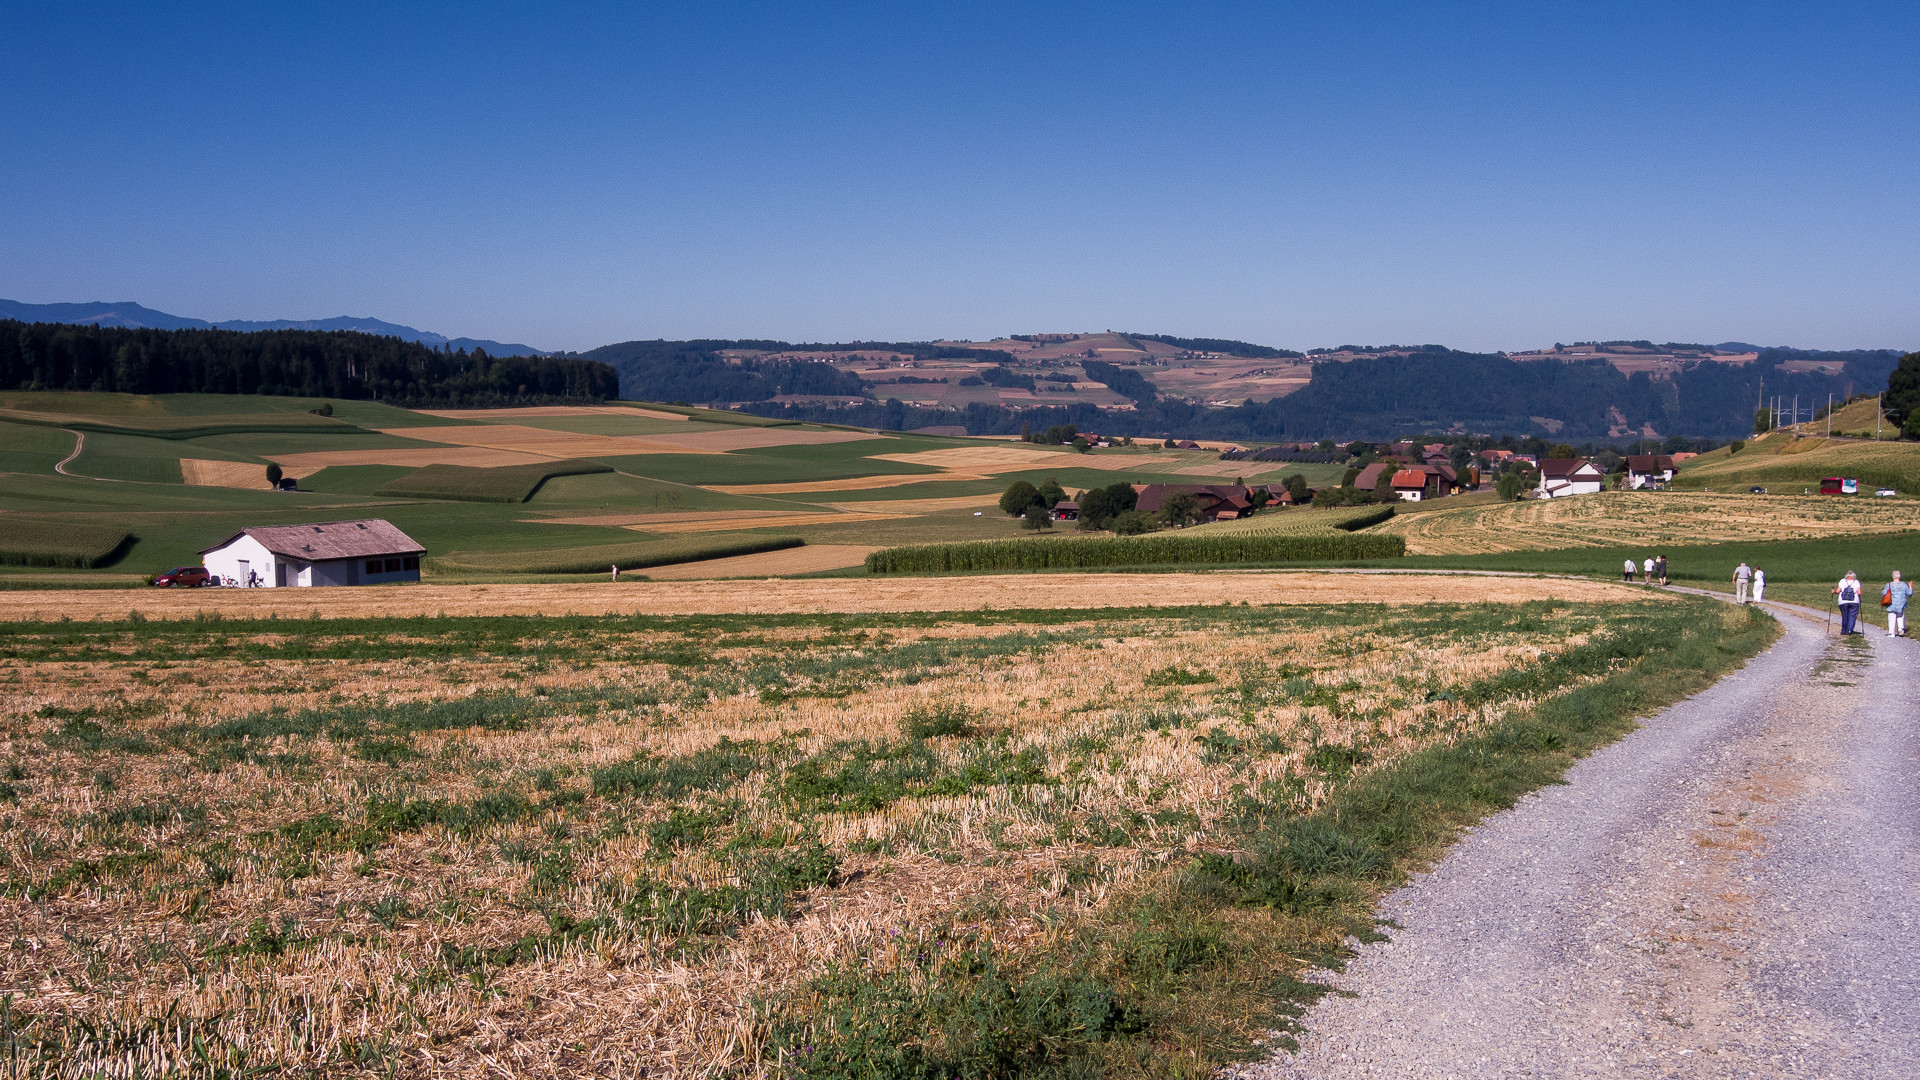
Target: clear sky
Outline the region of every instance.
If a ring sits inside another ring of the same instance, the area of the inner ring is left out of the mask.
[[[1230,337],[1295,348],[1390,341],[1497,350],[1597,338],[1780,343],[1819,348],[1920,346],[1920,3],[1625,3],[765,4],[53,4],[8,0],[0,9],[0,296],[28,302],[127,300],[207,320],[373,316],[440,332],[575,349],[639,337],[769,337],[796,340],[986,338],[1005,333],[1110,329]]]

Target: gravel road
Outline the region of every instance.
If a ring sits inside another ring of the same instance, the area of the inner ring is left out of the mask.
[[[1323,979],[1337,988],[1306,1014],[1300,1051],[1234,1071],[1250,1080],[1350,1077],[1920,1077],[1920,641],[1888,639],[1881,629],[1841,642],[1820,625],[1782,612],[1786,637],[1740,672],[1649,720],[1642,730],[1575,766],[1564,785],[1547,789],[1474,829],[1434,870],[1386,898],[1379,913],[1396,924],[1389,942],[1362,946],[1346,971]]]

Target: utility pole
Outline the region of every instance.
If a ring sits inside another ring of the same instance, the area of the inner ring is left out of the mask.
[[[1876,427],[1875,438],[1877,442],[1881,437],[1883,414],[1882,407],[1883,394],[1876,394]]]
[[[1826,436],[1830,438],[1832,434],[1832,395],[1830,391],[1826,414]]]

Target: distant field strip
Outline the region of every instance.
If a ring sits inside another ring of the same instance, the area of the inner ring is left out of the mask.
[[[722,519],[665,523],[639,523],[627,527],[646,532],[660,534],[678,534],[789,527],[809,525],[852,524],[857,522],[918,517],[911,513],[811,513],[783,514],[777,517],[765,519],[746,518],[742,520]]]
[[[226,487],[268,489],[264,465],[257,463],[202,459],[184,458],[179,461],[184,483],[191,486]],[[282,475],[298,480],[320,471],[321,465],[282,466]]]
[[[809,545],[777,551],[720,558],[649,569],[642,572],[649,580],[664,581],[793,575],[855,567],[862,564],[866,556],[877,548],[855,545]]]
[[[1207,533],[1196,529],[1129,537],[1105,536],[1076,536],[1053,539],[1005,539],[897,546],[876,552],[867,559],[867,568],[874,573],[952,572],[1209,564],[1262,563],[1389,558],[1404,554],[1404,542],[1401,537],[1367,535],[1328,529],[1297,533]]]
[[[316,469],[335,466],[386,465],[415,468],[437,465],[456,465],[484,468],[540,463],[553,460],[544,455],[468,446],[441,446],[435,447],[306,452],[268,455],[287,469]]]
[[[775,551],[799,546],[804,542],[798,537],[731,537],[722,539],[682,539],[646,541],[519,552],[467,553],[436,558],[431,567],[436,570],[496,573],[564,574],[609,573],[613,565],[628,570]]]
[[[412,410],[421,414],[451,419],[463,419],[490,422],[501,418],[566,417],[588,414],[627,416],[655,419],[686,421],[689,417],[682,414],[657,410],[619,406],[537,406],[529,407],[493,409],[422,409]]]
[[[1363,596],[1369,606],[1429,603],[1520,603],[1542,599],[1597,603],[1648,599],[1646,590],[1605,581],[1550,578],[1399,573],[1381,577],[1307,571],[1277,571],[1230,574],[1182,573],[1035,574],[979,577],[796,580],[775,582],[705,582],[423,585],[245,590],[88,590],[0,591],[0,620],[126,619],[131,609],[149,618],[192,619],[202,612],[230,617],[300,617],[343,618],[573,613],[586,614],[870,613],[936,611],[1184,607],[1221,603],[1224,596],[1258,605],[1347,604]]]
[[[698,453],[719,452],[693,449],[651,437],[578,434],[522,425],[492,423],[472,426],[389,429],[383,433],[414,439],[557,458],[620,456],[655,453]]]
[[[1602,492],[1598,494],[1408,514],[1369,529],[1365,533],[1405,536],[1409,555],[1436,555],[1628,545],[1692,545],[1734,541],[1764,541],[1810,539],[1847,534],[1920,530],[1920,502],[1810,496],[1763,496],[1703,493]]]
[[[874,440],[886,440],[884,436],[863,432],[793,428],[738,428],[731,430],[695,432],[684,434],[660,434],[647,437],[677,447],[699,452],[715,452],[795,445],[815,445]]]
[[[1000,493],[919,499],[877,500],[859,502],[840,502],[827,504],[839,509],[861,513],[865,513],[882,509],[910,514],[924,514],[958,510],[997,507]]]
[[[407,498],[447,499],[462,501],[519,503],[527,501],[550,478],[613,472],[610,467],[600,462],[572,460],[542,462],[493,468],[473,468],[454,465],[433,465],[412,472],[389,482],[375,491],[376,495]]]
[[[989,475],[981,473],[944,472],[940,473],[891,474],[820,481],[807,481],[755,484],[717,484],[699,485],[709,490],[734,495],[763,495],[866,490],[904,486],[926,482],[944,482],[992,479]]]

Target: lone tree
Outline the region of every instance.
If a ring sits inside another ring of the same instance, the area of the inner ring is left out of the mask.
[[[1042,505],[1036,504],[1027,508],[1023,515],[1023,528],[1034,531],[1052,528],[1052,513],[1048,508]]]
[[[1038,489],[1029,482],[1023,480],[1014,482],[1003,494],[998,503],[1001,510],[1010,517],[1016,517],[1024,515],[1028,507],[1040,504],[1043,500]]]
[[[271,462],[266,465],[265,476],[270,486],[277,487],[284,475],[281,466],[275,462]]]
[[[1282,483],[1297,505],[1304,503],[1309,499],[1311,492],[1310,486],[1303,474],[1295,473],[1283,478]]]

